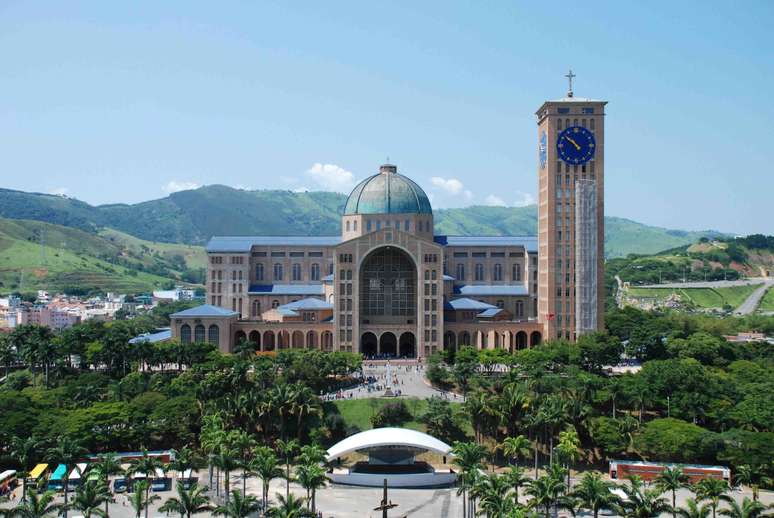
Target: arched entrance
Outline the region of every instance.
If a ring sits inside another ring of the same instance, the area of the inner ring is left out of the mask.
[[[530,341],[530,347],[535,346],[540,344],[541,342],[541,333],[537,331],[533,331],[531,334]]]
[[[371,332],[367,332],[362,335],[361,339],[360,348],[360,352],[365,358],[376,356],[378,352],[378,342],[377,338],[375,334]]]
[[[255,346],[256,351],[260,351],[261,349],[261,336],[259,332],[255,330],[254,330],[250,332],[249,337],[249,341],[253,343]]]
[[[516,335],[516,349],[519,349],[517,350],[523,349],[527,347],[527,336],[526,332],[522,331],[519,331]]]
[[[284,330],[280,330],[277,334],[278,349],[287,349],[290,344],[290,335],[289,331]]]
[[[455,333],[451,331],[447,331],[444,335],[444,350],[451,351],[456,351],[456,337]]]
[[[247,337],[244,331],[238,330],[235,334],[234,341],[234,345],[236,345],[241,343],[247,341]]]
[[[317,333],[313,331],[308,331],[306,339],[306,345],[308,349],[317,349]]]
[[[415,358],[416,356],[416,342],[414,334],[410,332],[405,332],[400,336],[399,343],[399,353],[400,357]]]
[[[264,351],[273,351],[275,348],[275,335],[273,331],[265,331],[263,338],[263,347]]]
[[[469,332],[467,331],[462,331],[464,332],[460,333],[459,344],[461,347],[464,346],[469,346],[474,345],[471,340],[471,336]]]
[[[413,322],[416,317],[417,295],[417,271],[415,263],[407,253],[395,246],[383,246],[370,253],[362,263],[360,271],[360,321],[365,324],[407,324]]]
[[[295,348],[303,348],[304,346],[304,335],[302,331],[297,330],[293,332],[292,337],[292,347]]]
[[[333,334],[329,331],[324,331],[322,334],[322,345],[324,350],[328,351],[332,350],[333,346]]]
[[[386,332],[381,335],[379,342],[379,353],[384,356],[391,357],[395,357],[397,354],[397,339],[395,335],[391,332]]]

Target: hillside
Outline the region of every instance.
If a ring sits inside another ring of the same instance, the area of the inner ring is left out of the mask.
[[[186,245],[160,244],[147,242],[109,230],[100,235],[73,228],[36,221],[0,219],[0,293],[15,291],[29,292],[37,289],[64,290],[75,293],[115,290],[134,293],[150,291],[184,281],[194,283],[201,279],[204,262],[203,248]]]
[[[211,185],[192,190],[175,193],[165,198],[134,204],[118,204],[93,206],[74,199],[51,195],[0,189],[0,217],[37,220],[93,232],[108,228],[148,241],[202,245],[213,235],[253,234],[276,235],[331,235],[339,233],[339,215],[346,198],[343,194],[324,192],[295,192],[272,190],[247,191],[220,185]],[[436,232],[446,234],[515,235],[536,235],[536,206],[518,207],[474,206],[462,209],[440,209],[435,212]],[[717,236],[717,231],[691,232],[654,227],[621,218],[606,217],[606,257],[621,257],[633,253],[646,254],[696,242],[701,236]]]

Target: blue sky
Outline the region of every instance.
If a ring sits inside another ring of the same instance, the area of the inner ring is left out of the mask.
[[[67,194],[91,203],[136,202],[165,196],[167,192],[191,186],[218,183],[245,188],[334,189],[344,192],[388,158],[427,190],[437,208],[478,203],[521,205],[536,197],[536,134],[534,112],[544,100],[564,96],[568,67],[576,73],[575,95],[609,100],[606,128],[606,214],[673,228],[774,233],[774,182],[771,164],[774,136],[774,52],[770,33],[774,24],[774,2],[745,2],[731,9],[729,2],[319,2],[0,2],[0,187]]]

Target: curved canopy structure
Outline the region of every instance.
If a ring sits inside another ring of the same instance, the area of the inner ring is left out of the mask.
[[[451,446],[427,434],[409,429],[387,427],[374,429],[355,434],[339,442],[327,450],[327,461],[361,450],[389,446],[401,446],[431,451],[443,455],[450,455]]]

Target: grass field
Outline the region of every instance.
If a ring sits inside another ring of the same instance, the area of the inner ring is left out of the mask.
[[[761,300],[758,309],[759,311],[774,312],[774,285],[767,290],[764,296]]]
[[[394,402],[399,400],[393,398],[370,398],[363,399],[342,400],[326,403],[335,407],[344,420],[347,426],[355,426],[361,430],[367,430],[372,428],[370,418],[386,404]],[[427,427],[418,420],[420,416],[425,412],[428,401],[416,398],[403,398],[399,401],[404,402],[414,418],[401,426],[411,429],[425,432]],[[472,435],[472,430],[468,421],[461,421],[462,430]],[[450,403],[456,414],[461,411],[461,403]]]
[[[736,308],[754,292],[760,285],[745,285],[739,286],[716,288],[641,288],[634,287],[629,289],[629,296],[638,298],[643,297],[654,298],[658,300],[664,300],[673,293],[677,293],[685,301],[690,301],[698,307],[703,308],[721,308],[726,305]]]
[[[189,268],[204,268],[206,265],[206,253],[204,247],[200,246],[192,245],[169,243],[162,243],[143,240],[117,230],[107,228],[100,231],[99,235],[107,240],[133,252],[139,254],[158,254],[166,259],[170,259],[174,256],[178,255],[184,258]]]

